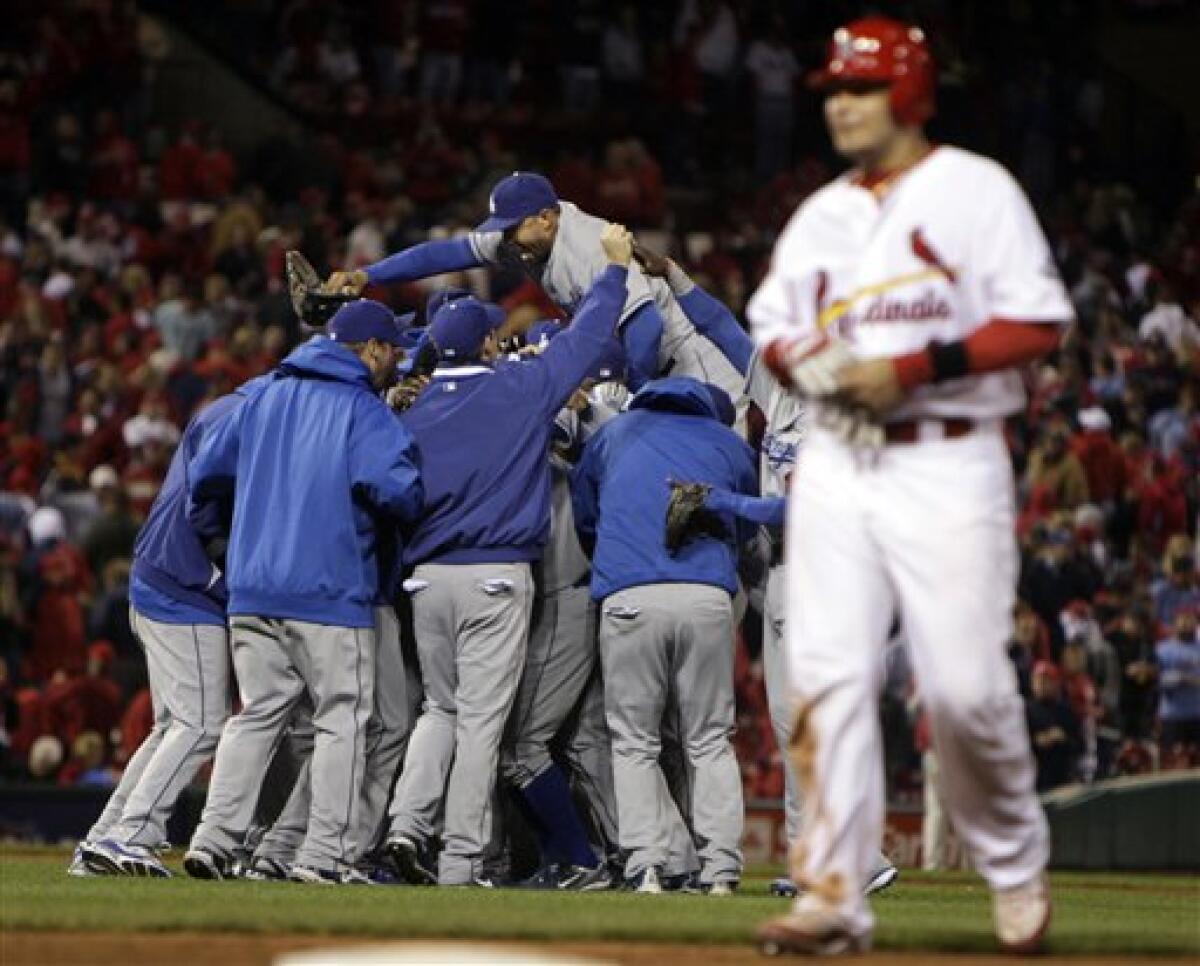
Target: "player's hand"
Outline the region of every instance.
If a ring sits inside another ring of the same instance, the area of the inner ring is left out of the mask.
[[[368,278],[365,271],[359,270],[347,272],[343,271],[333,272],[323,286],[324,291],[328,293],[357,295],[368,285]]]
[[[671,262],[669,257],[646,248],[637,242],[633,243],[633,256],[647,275],[661,278],[665,277]]]
[[[609,223],[603,230],[601,236],[601,244],[606,256],[611,263],[628,267],[632,259],[633,247],[633,236],[626,227],[617,223]]]
[[[848,403],[864,407],[877,415],[881,415],[896,407],[904,398],[904,391],[900,384],[892,361],[889,357],[853,362],[838,371],[836,375],[837,397]]]

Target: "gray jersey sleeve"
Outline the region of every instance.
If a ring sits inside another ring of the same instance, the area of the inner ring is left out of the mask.
[[[778,385],[777,381],[762,362],[760,348],[756,348],[752,354],[747,373],[745,390],[746,394],[758,407],[765,414],[770,411],[773,392]]]
[[[499,255],[503,239],[503,232],[484,232],[472,231],[467,234],[468,241],[473,251],[481,263],[488,264],[495,264],[500,260]]]

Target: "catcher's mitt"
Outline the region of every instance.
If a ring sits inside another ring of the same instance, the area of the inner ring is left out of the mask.
[[[329,292],[324,290],[319,276],[302,253],[296,250],[288,250],[285,256],[285,262],[288,288],[294,310],[298,318],[306,325],[316,328],[323,328],[332,316],[346,303],[358,299],[358,295],[340,292]]]
[[[703,507],[711,487],[703,483],[686,483],[670,481],[671,494],[667,507],[665,521],[664,543],[670,553],[675,554],[686,542],[699,537],[707,536],[723,539],[727,536],[726,527],[716,515]]]

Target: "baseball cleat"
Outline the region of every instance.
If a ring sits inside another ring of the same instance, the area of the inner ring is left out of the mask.
[[[796,884],[788,877],[781,877],[773,880],[770,886],[770,894],[773,896],[792,899],[798,896],[799,890]]]
[[[1052,918],[1052,907],[1046,878],[1043,873],[1021,886],[993,892],[993,915],[996,936],[1002,949],[1007,952],[1021,954],[1035,953],[1041,950]]]
[[[289,877],[291,867],[283,861],[267,856],[253,858],[247,863],[239,865],[236,871],[237,877],[252,881],[286,881]]]
[[[71,862],[68,867],[67,874],[72,877],[93,877],[97,874],[89,868],[84,857],[84,848],[90,846],[90,843],[83,841],[76,845]]]
[[[126,844],[113,839],[103,839],[89,844],[81,849],[83,860],[92,872],[102,875],[123,875],[147,877],[169,878],[172,874],[151,848],[135,844]]]
[[[661,869],[657,866],[650,866],[635,875],[628,880],[628,886],[635,892],[643,894],[661,894],[663,890]]]
[[[389,857],[395,865],[401,879],[412,885],[424,885],[431,886],[437,883],[437,876],[423,864],[419,848],[413,840],[405,836],[398,836],[388,841],[385,848]]]
[[[204,849],[198,848],[192,848],[185,853],[183,862],[185,870],[190,877],[199,879],[212,880],[222,880],[231,878],[232,870],[226,859]]]
[[[718,881],[702,887],[702,893],[709,896],[718,897],[726,897],[734,895],[739,885],[738,881],[734,880],[725,880],[723,881]]]
[[[319,869],[309,866],[296,864],[291,867],[288,877],[288,881],[297,883],[321,885],[337,885],[342,883],[343,879],[336,870]]]
[[[606,866],[602,864],[595,867],[573,866],[565,866],[558,869],[555,887],[561,891],[577,891],[584,892],[608,890],[613,882]]]
[[[799,954],[833,956],[867,952],[870,947],[870,934],[856,935],[849,930],[836,913],[818,906],[802,908],[797,904],[788,915],[769,920],[761,925],[756,932],[760,952],[768,956]]]
[[[867,882],[863,889],[864,895],[870,896],[886,889],[896,882],[899,877],[899,872],[896,866],[889,864],[877,870]]]

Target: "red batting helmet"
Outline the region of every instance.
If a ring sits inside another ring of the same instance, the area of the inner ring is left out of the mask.
[[[890,105],[896,121],[901,124],[923,124],[933,115],[935,103],[936,68],[923,32],[919,28],[885,17],[866,17],[837,28],[833,34],[825,67],[809,77],[810,86],[819,89],[829,88],[842,81],[890,84]]]

